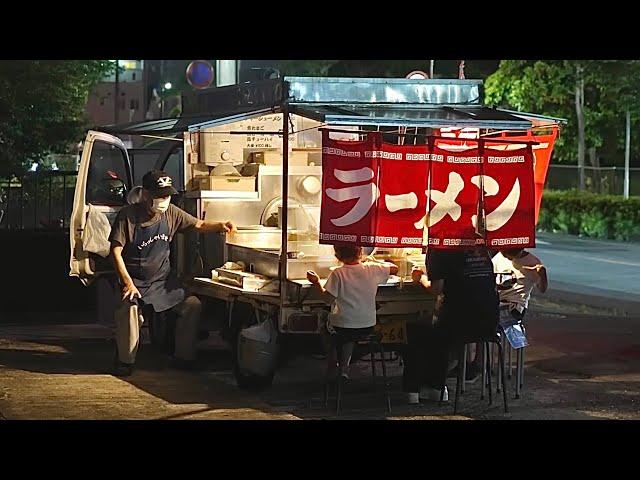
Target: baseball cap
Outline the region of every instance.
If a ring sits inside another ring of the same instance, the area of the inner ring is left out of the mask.
[[[173,186],[171,177],[166,172],[159,170],[152,170],[144,175],[142,181],[142,185],[144,189],[149,191],[152,197],[155,198],[170,196],[178,193],[176,189]]]

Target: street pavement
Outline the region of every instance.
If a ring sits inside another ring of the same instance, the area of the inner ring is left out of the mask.
[[[525,386],[522,398],[515,400],[513,389],[509,389],[509,413],[503,413],[502,398],[494,392],[493,404],[480,400],[480,382],[468,385],[457,416],[452,415],[455,380],[448,380],[451,402],[441,407],[431,401],[409,406],[401,389],[402,365],[396,359],[389,364],[392,398],[392,413],[387,412],[381,392],[372,392],[367,362],[353,366],[352,379],[346,388],[341,419],[397,419],[402,420],[483,419],[640,419],[640,310],[635,310],[640,302],[640,245],[587,239],[551,234],[539,234],[535,252],[548,267],[551,285],[549,293],[532,297],[526,320],[530,345],[526,350]],[[169,359],[153,351],[149,343],[141,346],[136,370],[131,377],[121,379],[108,374],[114,355],[110,329],[94,324],[91,313],[74,325],[65,321],[65,315],[52,313],[51,317],[24,322],[21,317],[5,319],[0,327],[0,419],[336,419],[331,402],[326,409],[321,398],[324,360],[311,356],[294,357],[278,370],[272,388],[259,392],[247,392],[237,388],[231,369],[231,356],[228,348],[215,336],[202,343],[200,355],[207,368],[201,373],[185,373],[169,368]]]
[[[616,313],[630,315],[640,315],[640,244],[591,239],[559,234],[539,233],[537,237],[537,248],[530,250],[539,257],[548,268],[550,284],[548,298],[570,301],[600,308],[608,308]]]
[[[480,400],[480,382],[469,384],[461,402],[458,415],[453,416],[454,379],[448,380],[451,401],[441,407],[434,401],[409,406],[401,389],[401,367],[398,360],[390,362],[388,372],[391,381],[392,413],[387,412],[381,391],[372,391],[368,362],[356,363],[344,394],[342,415],[336,418],[332,401],[324,408],[322,397],[323,360],[308,355],[292,359],[277,372],[273,386],[263,392],[246,392],[237,387],[232,373],[230,351],[212,338],[204,344],[200,355],[207,367],[202,373],[186,373],[169,368],[169,359],[154,352],[148,343],[140,347],[137,369],[131,377],[120,379],[109,374],[113,353],[109,329],[94,324],[60,325],[0,325],[0,419],[284,419],[393,419],[397,420],[510,419],[640,419],[640,317],[615,316],[605,312],[583,313],[580,306],[548,302],[541,298],[532,301],[528,319],[529,346],[526,350],[525,386],[521,399],[515,399],[513,389],[509,388],[509,413],[503,413],[502,397],[494,391],[492,405]]]

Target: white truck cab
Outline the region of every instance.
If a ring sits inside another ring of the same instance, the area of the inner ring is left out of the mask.
[[[83,236],[90,208],[102,213],[112,222],[121,208],[127,203],[127,194],[132,190],[132,174],[129,156],[123,141],[112,135],[95,131],[89,131],[85,140],[77,177],[72,214],[70,224],[70,275],[78,277],[86,286],[103,271],[113,271],[107,260],[94,253],[86,251],[83,244]]]

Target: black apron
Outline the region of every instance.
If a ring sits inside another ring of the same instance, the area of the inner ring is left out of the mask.
[[[171,273],[170,260],[170,232],[165,212],[158,221],[146,227],[136,224],[132,243],[127,244],[123,250],[123,260],[134,284],[141,294],[141,301],[145,304],[151,304],[156,312],[166,311],[182,302],[185,297],[185,292],[177,278]]]

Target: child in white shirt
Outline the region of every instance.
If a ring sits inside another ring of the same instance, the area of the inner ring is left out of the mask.
[[[330,335],[330,339],[338,351],[330,348],[328,374],[331,375],[333,370],[338,366],[343,377],[348,379],[348,368],[351,358],[355,341],[373,332],[376,321],[376,307],[375,300],[379,283],[385,283],[390,275],[395,275],[398,271],[398,267],[392,263],[361,262],[362,251],[360,246],[334,246],[335,255],[343,264],[331,272],[324,287],[320,284],[318,275],[311,271],[307,273],[307,278],[322,294],[332,306],[326,325],[325,335]]]

